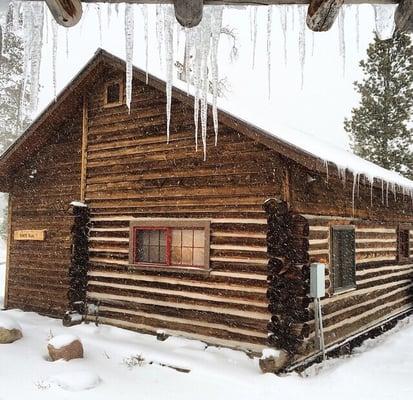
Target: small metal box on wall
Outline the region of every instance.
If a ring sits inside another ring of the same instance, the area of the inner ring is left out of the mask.
[[[310,297],[315,298],[321,298],[325,296],[325,264],[319,263],[312,263],[310,266]]]

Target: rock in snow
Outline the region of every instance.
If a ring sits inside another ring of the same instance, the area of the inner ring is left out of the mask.
[[[72,359],[83,358],[83,347],[81,342],[79,338],[73,335],[66,334],[53,337],[49,342],[47,346],[50,358],[54,361],[61,359],[68,361]]]
[[[19,324],[12,318],[8,316],[4,313],[0,313],[0,344],[6,344],[11,343],[23,337],[22,330]]]

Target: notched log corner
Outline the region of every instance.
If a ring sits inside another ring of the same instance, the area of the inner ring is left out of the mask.
[[[306,22],[309,29],[317,32],[328,31],[332,26],[338,15],[340,8],[345,0],[311,0],[308,9],[307,18]]]

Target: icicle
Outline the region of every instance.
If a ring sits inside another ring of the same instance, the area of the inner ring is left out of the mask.
[[[40,3],[26,2],[28,3],[22,3],[21,7],[23,19],[23,36],[24,58],[23,64],[24,76],[20,97],[20,119],[19,124],[23,121],[24,115],[25,103],[28,83],[30,82],[29,103],[29,110],[32,114],[37,108],[38,102],[39,82],[43,32],[44,16],[44,4]]]
[[[272,21],[272,6],[268,6],[267,9],[267,63],[268,85],[268,97],[270,100],[271,96],[271,51]]]
[[[360,24],[359,11],[359,7],[360,6],[356,5],[355,17],[356,31],[356,41],[357,51],[361,50],[360,49]]]
[[[358,179],[358,175],[357,173],[353,173],[353,179],[352,196],[352,215],[354,218],[355,210],[355,198],[356,184]]]
[[[342,67],[343,77],[345,74],[345,62],[346,64],[345,54],[346,50],[345,49],[345,33],[344,28],[345,14],[344,7],[343,5],[340,9],[338,17],[338,21],[339,43],[339,53],[342,60]]]
[[[384,206],[384,182],[382,178],[381,183],[381,187],[382,199],[382,203]]]
[[[328,184],[329,178],[329,167],[327,159],[326,161],[325,159],[324,163],[326,170],[326,180]]]
[[[387,180],[386,185],[386,205],[388,208],[389,202],[389,183]]]
[[[45,41],[48,45],[49,41],[49,14],[47,5],[45,3],[44,7],[45,21],[45,31],[44,35],[45,37]]]
[[[223,7],[221,6],[214,6],[212,10],[211,31],[211,55],[212,77],[213,106],[213,121],[215,137],[215,146],[217,145],[218,135],[218,115],[217,108],[218,86],[219,75],[218,74],[218,50],[219,40],[221,32],[222,23]]]
[[[388,5],[373,5],[375,16],[375,29],[379,39],[383,40],[390,39],[392,36],[395,28],[394,19],[394,6]]]
[[[311,56],[314,56],[315,44],[315,33],[313,30],[311,33]]]
[[[131,100],[132,94],[133,65],[134,32],[134,12],[133,5],[128,2],[125,6],[125,16],[124,14],[125,22],[125,38],[126,60],[126,103],[130,113]]]
[[[63,28],[65,29],[65,33],[66,55],[67,60],[69,57],[69,32],[68,28]]]
[[[357,184],[357,196],[359,199],[360,195],[360,175],[358,175]],[[365,185],[365,180],[364,183]]]
[[[15,32],[19,29],[20,25],[20,17],[21,7],[21,3],[16,1],[14,1],[10,4],[12,4],[12,27],[14,32]]]
[[[112,10],[112,6],[109,2],[107,5],[107,27],[109,31],[111,24]]]
[[[301,89],[303,89],[304,81],[304,67],[305,63],[306,47],[305,35],[306,21],[306,6],[299,6],[300,29],[299,34],[299,54],[301,69]]]
[[[172,6],[168,5],[164,7],[164,29],[165,51],[166,78],[166,89],[167,103],[166,107],[167,121],[167,143],[169,143],[170,133],[171,106],[172,93],[173,75],[173,60],[174,48],[173,41],[174,19],[174,15]]]
[[[96,4],[96,10],[98,19],[99,33],[99,38],[100,46],[102,46],[102,15],[101,8],[100,4]]]
[[[190,54],[192,47],[192,34],[193,30],[191,29],[185,28],[185,43],[184,60],[184,64],[185,72],[184,70],[186,80],[187,92],[188,96],[189,94],[190,82],[190,62],[191,58]]]
[[[146,80],[146,84],[148,84],[148,67],[149,53],[149,49],[148,44],[149,46],[148,31],[148,7],[145,3],[145,5],[141,5],[141,10],[143,15],[144,23],[144,30],[145,50],[145,62]]]
[[[201,31],[201,40],[199,46],[200,50],[201,66],[201,97],[200,101],[201,107],[200,113],[201,121],[201,133],[203,148],[204,160],[206,160],[207,132],[207,114],[208,108],[207,97],[209,84],[208,73],[208,61],[210,50],[211,26],[211,8],[209,8],[203,16],[203,20],[200,25]]]
[[[252,43],[253,39],[253,6],[249,6],[249,16],[250,32],[250,40]]]
[[[57,75],[56,66],[57,57],[58,37],[58,29],[57,24],[53,18],[52,23],[52,48],[53,46],[52,55],[52,71],[53,79],[53,91],[55,100],[56,100],[57,92],[57,84],[56,73]]]
[[[252,63],[252,67],[255,68],[255,60],[256,52],[257,32],[257,12],[258,10],[256,6],[255,6],[253,10],[253,29],[252,33],[253,37],[252,39],[253,51]]]
[[[285,5],[283,5],[279,8],[280,16],[280,21],[283,37],[283,48],[284,60],[284,64],[287,65],[287,10]]]
[[[373,189],[374,183],[374,179],[375,178],[371,179],[370,184],[370,204],[372,208],[373,205]]]
[[[161,68],[163,64],[162,55],[162,46],[164,42],[163,33],[164,26],[163,25],[163,18],[164,20],[163,14],[163,10],[162,5],[156,5],[156,35],[158,47],[158,51],[160,62],[160,64]]]

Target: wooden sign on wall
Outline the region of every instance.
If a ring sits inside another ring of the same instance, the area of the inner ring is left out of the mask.
[[[14,240],[21,241],[44,241],[46,237],[46,230],[18,230],[14,232]]]

